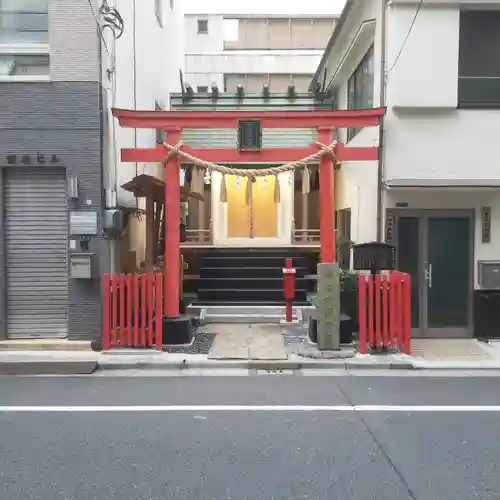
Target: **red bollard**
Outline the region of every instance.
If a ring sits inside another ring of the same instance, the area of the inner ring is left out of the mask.
[[[295,294],[295,277],[296,269],[292,267],[292,258],[287,258],[285,262],[285,267],[283,268],[284,282],[284,296],[286,304],[286,314],[285,318],[286,322],[292,322],[292,317],[293,313],[292,304]]]

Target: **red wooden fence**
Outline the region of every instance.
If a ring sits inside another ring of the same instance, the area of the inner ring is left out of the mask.
[[[141,274],[136,273],[115,275],[104,274],[104,297],[103,312],[104,334],[104,351],[112,348],[155,347],[158,351],[162,349],[163,274],[149,272]]]
[[[358,321],[359,329],[360,353],[367,353],[369,349],[375,350],[380,349],[394,349],[410,355],[411,349],[411,290],[409,274],[392,271],[387,274],[379,274],[374,276],[365,274],[358,274]]]

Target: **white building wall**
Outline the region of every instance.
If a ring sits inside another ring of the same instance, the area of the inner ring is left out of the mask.
[[[498,189],[490,186],[500,186],[500,159],[497,134],[500,124],[500,110],[457,110],[459,18],[459,7],[455,2],[429,0],[424,3],[402,52],[401,47],[415,14],[415,4],[407,0],[391,1],[387,12],[386,95],[387,110],[384,125],[384,183],[394,185],[383,193],[383,208],[395,208],[399,205],[414,209],[469,209],[475,212],[474,243],[474,261],[500,259],[500,195]],[[376,24],[374,31],[374,106],[380,105],[381,47],[381,1],[361,2],[355,0],[352,10],[326,62],[334,85],[338,87],[339,108],[347,108],[347,80],[368,47],[370,36],[360,34],[360,25],[372,18]],[[347,162],[337,174],[337,208],[351,207],[353,240],[359,242],[373,240],[376,235],[377,162]],[[491,244],[482,244],[480,215],[482,206],[491,206]],[[365,129],[349,142],[348,146],[370,146],[378,143],[378,130]],[[478,288],[477,265],[474,265],[475,287]],[[345,141],[345,131],[341,131],[339,139]]]
[[[474,261],[500,259],[500,194],[498,189],[488,189],[487,186],[500,186],[500,160],[497,131],[500,125],[500,110],[457,109],[458,77],[459,6],[455,4],[421,9],[404,49],[387,79],[387,102],[384,179],[389,185],[454,186],[443,189],[389,189],[384,196],[384,208],[393,208],[398,203],[408,203],[408,208],[443,209],[473,209],[475,213]],[[414,12],[413,8],[395,4],[388,11],[388,70],[396,56]],[[491,206],[491,243],[482,243],[480,214],[483,206]],[[474,265],[474,287],[479,288],[477,265]],[[438,43],[429,33],[440,33]],[[461,189],[457,186],[477,186]]]
[[[184,35],[185,51],[186,55],[192,54],[209,53],[218,53],[223,51],[224,31],[223,15],[220,14],[212,15],[197,14],[193,15],[185,14],[184,19]],[[204,34],[198,34],[198,20],[208,20],[208,33]]]
[[[313,50],[279,50],[274,51],[264,50],[229,50],[222,53],[213,54],[199,53],[186,54],[186,75],[208,73],[216,74],[235,73],[308,74],[314,74],[321,58],[321,52]]]
[[[161,26],[155,12],[155,0],[115,0],[114,5],[124,20],[125,29],[123,35],[114,42],[106,31],[110,53],[108,67],[114,69],[114,78],[108,83],[111,87],[108,97],[108,107],[131,109],[154,110],[156,101],[163,109],[168,109],[170,93],[180,91],[179,69],[183,69],[183,27],[182,0],[174,0],[174,9],[170,9],[170,0],[163,0]],[[120,157],[121,148],[144,147],[155,146],[156,136],[155,130],[124,128],[120,127],[116,119],[111,119],[109,130],[110,144],[110,153],[108,185],[116,190],[118,206],[145,209],[144,200],[137,200],[132,193],[123,190],[121,186],[136,176],[144,173],[160,177],[165,176],[161,164],[143,163],[122,163]],[[145,218],[137,216],[129,223],[127,248],[136,252],[138,265],[144,260],[145,246]]]
[[[220,88],[224,88],[224,74],[313,74],[319,64],[323,50],[224,50],[224,40],[227,35],[223,14],[197,14],[185,14],[184,19],[185,69],[185,80],[196,90],[196,86],[211,86],[214,82]],[[198,19],[208,21],[208,34],[198,34]],[[309,14],[314,16],[314,8]]]
[[[457,107],[457,92],[459,29],[459,8],[442,8],[422,6],[397,62],[394,64],[415,14],[415,6],[394,3],[389,6],[387,16],[387,69],[389,73],[387,79],[387,87],[388,105],[392,107],[429,108],[439,108],[452,109]]]
[[[408,208],[427,209],[458,209],[462,210],[467,209],[474,210],[474,261],[485,260],[500,260],[500,197],[497,189],[471,188],[447,188],[443,189],[398,189],[390,190],[386,195],[386,208],[395,208],[397,203],[408,203]],[[481,208],[485,206],[491,207],[491,242],[487,244],[482,242]],[[474,265],[474,288],[479,289],[477,265]]]
[[[197,14],[201,12],[208,14],[216,14],[227,13],[228,5],[230,5],[230,15],[248,15],[249,13],[260,16],[273,15],[280,15],[284,17],[292,15],[308,17],[307,15],[339,15],[345,3],[345,0],[310,0],[306,3],[282,0],[275,1],[265,0],[253,0],[250,4],[245,2],[239,1],[228,2],[228,0],[210,0],[210,2],[203,0],[183,0],[183,9],[186,14]]]
[[[422,6],[406,44],[393,70],[389,72],[387,79],[387,108],[385,145],[386,149],[384,176],[386,182],[402,184],[438,184],[443,181],[453,184],[488,184],[499,185],[500,158],[497,145],[497,131],[500,124],[500,110],[457,110],[459,34],[459,5]],[[415,7],[393,3],[388,12],[388,37],[387,52],[388,70],[390,70],[403,41],[415,12]],[[412,150],[416,154],[407,154]]]
[[[336,205],[337,209],[351,208],[351,238],[354,243],[363,243],[373,241],[377,239],[376,228],[377,194],[378,161],[364,161],[362,162],[344,162],[336,179],[338,198]],[[348,142],[349,147],[364,146],[378,146],[379,132],[378,126],[361,130],[355,137]],[[347,83],[341,86],[338,96],[340,109],[345,109],[347,105]],[[338,140],[343,143],[347,142],[346,129],[340,129]],[[360,51],[358,63],[367,51]]]
[[[330,54],[323,66],[327,68],[327,82],[337,88],[337,103],[339,109],[347,109],[347,80],[375,40],[374,51],[374,83],[374,107],[380,104],[380,43],[376,43],[380,37],[380,24],[376,20],[382,14],[381,4],[376,1],[372,2],[356,2],[352,8],[351,13],[337,39],[334,50]],[[377,184],[378,161],[364,161],[362,162],[344,162],[336,176],[336,209],[351,208],[351,238],[357,244],[376,240]],[[378,146],[379,127],[373,127],[362,130],[349,142],[347,146]],[[347,143],[347,129],[339,129],[337,138],[340,142]]]
[[[176,0],[172,11],[168,0],[163,0],[163,28],[159,23],[155,13],[155,0],[116,0],[117,7],[125,22],[125,30],[123,36],[116,41],[116,86],[113,106],[119,108],[153,110],[157,101],[163,109],[168,109],[170,92],[180,91],[179,70],[183,68],[182,22],[181,0]],[[144,173],[161,177],[163,173],[159,165],[122,163],[119,157],[120,149],[126,147],[151,147],[155,145],[155,130],[122,128],[115,124],[117,163],[117,186],[119,204],[126,206],[136,206],[136,200],[132,194],[122,190],[120,186],[129,181],[135,176]]]
[[[387,109],[384,125],[384,182],[388,184],[478,186],[499,185],[500,157],[497,151],[497,131],[500,124],[500,110],[457,110],[459,8],[456,3],[427,1],[423,5],[402,52],[398,55],[415,13],[415,4],[406,0],[391,1],[387,13],[386,70],[386,101]],[[344,110],[347,106],[347,81],[371,43],[374,43],[374,107],[380,104],[381,61],[382,35],[381,31],[382,1],[363,2],[355,0],[350,13],[324,65],[329,69],[328,80],[338,89],[339,107]],[[342,208],[351,207],[353,239],[357,242],[374,240],[376,227],[377,175],[378,162],[344,163],[338,182],[338,200],[342,200]],[[448,208],[475,208],[474,197],[467,191],[457,198],[445,192],[437,195],[440,206]],[[378,129],[372,128],[361,131],[348,145],[353,146],[368,146],[378,144]],[[435,198],[418,189],[412,198],[414,207],[427,205]],[[392,207],[400,198],[395,189],[384,193],[383,208]],[[479,255],[490,252],[494,245],[482,245],[479,238],[476,242]],[[340,131],[339,140],[346,141],[345,131]],[[489,198],[495,198],[495,193],[489,193]]]
[[[224,77],[223,73],[214,69],[216,65],[215,61],[221,56],[224,49],[224,37],[223,33],[224,27],[223,16],[219,14],[215,15],[207,15],[198,14],[194,15],[184,15],[184,66],[185,70],[184,79],[196,92],[196,87],[205,86],[210,88],[213,83],[220,89],[224,89]],[[198,19],[208,20],[208,33],[198,33]]]

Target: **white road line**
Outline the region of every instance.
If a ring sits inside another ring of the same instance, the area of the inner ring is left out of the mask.
[[[412,413],[417,412],[421,413],[426,412],[500,412],[500,406],[472,406],[456,405],[448,406],[426,405],[358,405],[354,406],[344,405],[170,405],[146,405],[132,406],[119,405],[115,406],[0,406],[0,412],[33,412],[51,412],[55,413],[62,412],[87,413],[114,412],[232,412],[236,411],[245,412],[388,412],[401,412]]]

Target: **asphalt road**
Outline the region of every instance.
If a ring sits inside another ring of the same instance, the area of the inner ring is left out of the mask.
[[[308,377],[271,375],[250,377],[126,378],[0,377],[0,498],[12,500],[38,499],[43,500],[227,500],[374,500],[463,500],[500,498],[500,390],[500,378]],[[454,406],[452,410],[436,411],[445,406]]]

